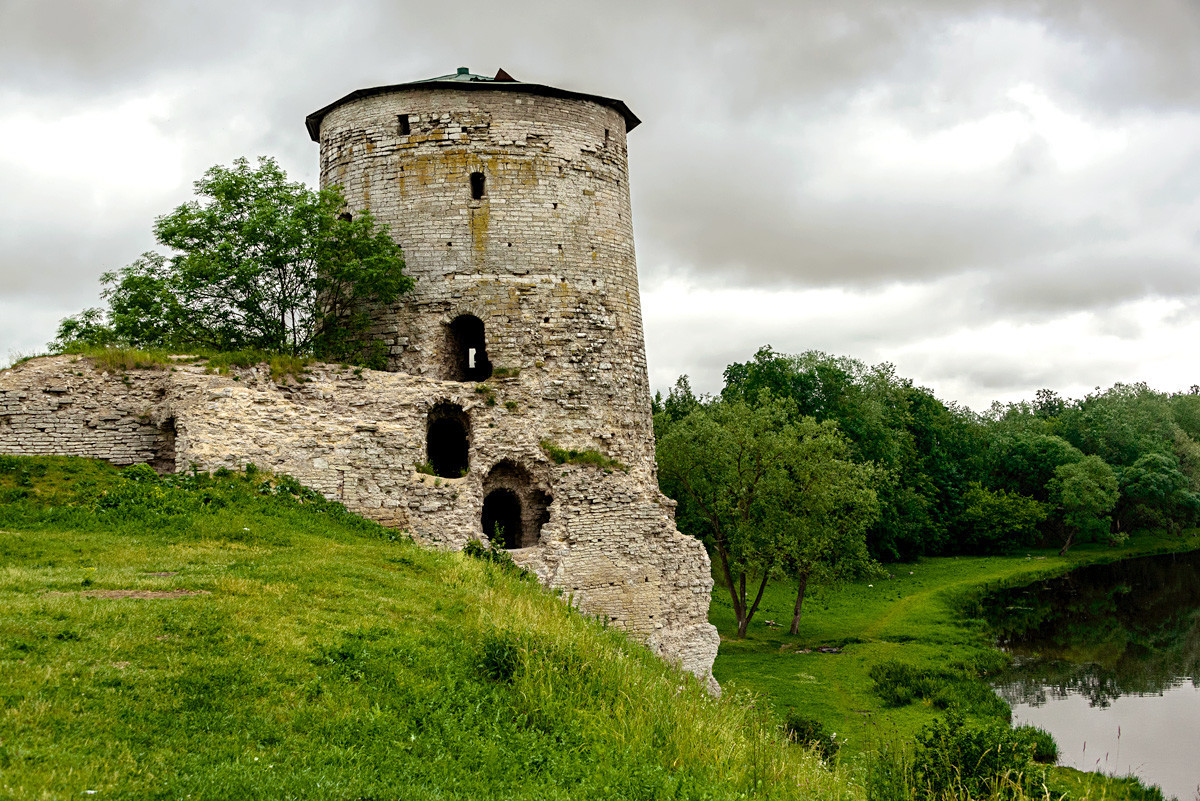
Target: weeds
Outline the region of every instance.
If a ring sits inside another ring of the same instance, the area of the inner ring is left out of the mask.
[[[619,461],[606,456],[594,449],[580,451],[573,449],[563,449],[550,440],[542,439],[539,444],[548,457],[557,464],[575,464],[588,465],[608,470],[614,469],[629,473],[629,468]]]

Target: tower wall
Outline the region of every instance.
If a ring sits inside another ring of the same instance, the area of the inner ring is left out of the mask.
[[[625,462],[653,461],[653,439],[627,175],[626,119],[617,109],[589,99],[556,97],[492,88],[461,89],[443,85],[433,88],[405,88],[346,101],[332,108],[320,121],[321,183],[341,186],[352,209],[369,209],[402,246],[416,288],[393,307],[378,310],[375,334],[388,346],[390,369],[437,379],[451,378],[454,353],[448,325],[460,315],[473,315],[484,323],[488,359],[501,374],[519,369],[519,382],[539,398],[549,438],[577,448],[595,447]],[[484,176],[482,197],[472,198],[472,173]]]

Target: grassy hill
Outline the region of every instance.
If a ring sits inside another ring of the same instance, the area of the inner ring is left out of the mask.
[[[124,470],[77,459],[0,457],[0,796],[17,798],[370,799],[473,798],[863,798],[848,766],[827,770],[811,753],[782,739],[772,718],[746,694],[713,700],[697,684],[622,636],[570,610],[568,605],[488,552],[476,557],[422,550],[391,531],[357,518],[288,480],[276,481],[255,472],[159,478],[142,465]]]

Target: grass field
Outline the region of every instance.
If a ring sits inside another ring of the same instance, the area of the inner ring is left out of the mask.
[[[743,699],[713,700],[693,680],[662,664],[644,649],[574,612],[561,600],[501,562],[425,550],[319,499],[292,482],[275,483],[255,473],[159,480],[144,466],[119,472],[105,465],[73,459],[0,457],[0,798],[384,799],[397,798],[862,798],[848,770],[828,771],[811,753],[782,739],[774,721]]]
[[[958,623],[950,597],[980,584],[1063,567],[1052,560],[939,560],[896,571],[895,578],[818,594],[810,600],[800,638],[786,638],[758,623],[745,643],[725,643],[716,665],[727,691],[720,701],[622,636],[579,614],[493,553],[476,557],[423,550],[393,532],[346,513],[292,481],[251,472],[157,478],[144,466],[121,471],[84,459],[0,457],[0,798],[386,799],[399,798],[867,799],[871,758],[854,755],[876,739],[900,742],[934,711],[919,704],[884,714],[865,674],[872,662],[891,656],[936,663],[988,652],[976,627]],[[821,716],[852,744],[831,767],[785,738],[769,699]],[[785,621],[789,590],[781,584],[759,618]],[[1115,797],[1111,784],[1079,779],[1073,797]],[[794,648],[843,644],[841,654],[794,653]],[[713,619],[728,632],[728,609],[717,603]]]

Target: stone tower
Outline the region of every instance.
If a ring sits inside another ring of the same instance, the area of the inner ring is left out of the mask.
[[[375,332],[389,348],[390,372],[315,364],[302,382],[276,381],[265,367],[244,368],[231,377],[211,373],[201,364],[124,375],[81,370],[71,357],[48,357],[0,373],[0,454],[58,453],[153,465],[162,470],[238,468],[250,461],[274,474],[287,474],[362,515],[441,547],[460,548],[470,541],[499,534],[514,559],[581,609],[625,630],[709,684],[719,638],[707,617],[712,578],[704,546],[675,528],[673,503],[658,490],[627,181],[626,133],[639,122],[621,101],[514,81],[502,71],[489,79],[464,70],[427,81],[356,91],[307,118],[309,133],[321,146],[322,182],[342,186],[354,214],[370,208],[403,247],[416,289],[393,307],[375,309]]]
[[[653,437],[629,197],[626,134],[640,122],[622,101],[513,80],[502,70],[492,79],[459,68],[456,74],[403,84],[355,91],[306,118],[309,134],[320,143],[322,185],[340,185],[352,209],[369,209],[402,246],[416,288],[396,306],[378,312],[376,330],[389,349],[389,369],[437,379],[471,381],[518,374],[523,385],[536,389],[546,437],[565,442],[592,441],[607,455],[629,464],[653,461]]]

